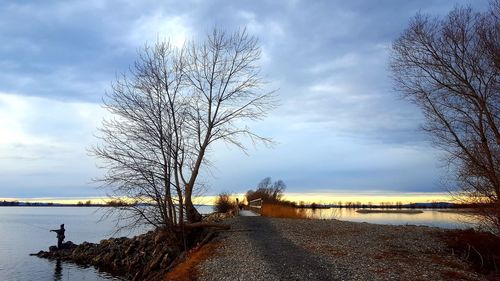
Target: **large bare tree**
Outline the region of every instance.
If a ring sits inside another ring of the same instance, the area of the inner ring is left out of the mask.
[[[146,46],[129,72],[119,77],[105,99],[105,106],[113,117],[103,122],[100,135],[101,143],[92,149],[92,153],[101,160],[107,172],[100,180],[109,191],[111,197],[129,201],[134,204],[120,206],[120,210],[125,210],[133,224],[147,223],[159,227],[175,228],[183,227],[185,219],[192,223],[200,221],[201,216],[194,206],[192,198],[198,184],[198,175],[207,163],[207,153],[215,142],[223,141],[245,149],[241,138],[248,137],[254,141],[270,142],[269,139],[254,134],[245,124],[245,120],[258,120],[264,117],[275,105],[273,92],[264,91],[258,64],[260,49],[256,38],[247,34],[245,30],[229,34],[215,29],[202,43],[190,41],[180,50],[165,42],[159,42],[153,47]]]
[[[492,1],[488,11],[481,13],[476,12],[469,8],[457,7],[444,18],[438,18],[419,14],[414,17],[405,31],[393,44],[393,53],[391,66],[398,90],[421,108],[426,119],[424,128],[433,138],[435,145],[447,152],[448,160],[456,174],[461,194],[475,202],[490,203],[498,225],[500,216],[500,101],[499,84],[500,62],[500,1]]]
[[[256,135],[246,126],[241,121],[254,121],[263,118],[275,105],[273,92],[268,92],[261,90],[264,83],[260,75],[259,66],[256,64],[261,54],[257,39],[247,34],[245,30],[236,32],[229,35],[219,30],[214,30],[202,44],[190,43],[186,50],[186,61],[185,74],[189,90],[193,92],[192,106],[189,130],[189,148],[194,151],[195,156],[189,164],[188,177],[183,176],[186,196],[185,201],[188,219],[192,221],[198,221],[202,218],[191,202],[192,194],[199,172],[208,149],[214,142],[223,141],[235,145],[241,149],[245,149],[240,137],[246,137],[254,141],[269,143],[269,139]]]

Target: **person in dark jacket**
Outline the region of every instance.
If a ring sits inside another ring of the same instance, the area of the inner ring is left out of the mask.
[[[59,248],[57,249],[62,249],[63,241],[65,238],[65,231],[64,224],[61,224],[60,227],[60,229],[52,230],[49,231],[51,232],[55,232],[57,235],[58,243],[57,247]]]

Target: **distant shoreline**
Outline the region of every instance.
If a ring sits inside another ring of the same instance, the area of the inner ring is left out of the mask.
[[[100,204],[85,204],[81,205],[77,204],[73,204],[53,203],[48,203],[32,202],[34,203],[28,202],[20,202],[13,204],[10,202],[6,203],[2,202],[0,202],[0,207],[80,207],[84,208],[89,207],[109,207],[126,206],[124,205]],[[214,205],[204,204],[194,204],[197,206],[212,206]]]
[[[74,204],[52,204],[54,205],[42,204],[24,205],[4,205],[0,204],[0,207],[83,207],[81,208],[88,207],[112,207],[114,206],[106,205],[86,205],[82,206]]]
[[[410,210],[405,209],[393,210],[386,210],[380,209],[376,210],[370,209],[372,210],[361,209],[356,211],[357,213],[366,214],[370,214],[375,213],[375,214],[379,213],[396,214],[419,214],[424,212],[420,210]]]

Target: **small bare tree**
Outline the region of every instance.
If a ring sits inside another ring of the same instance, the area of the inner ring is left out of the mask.
[[[271,177],[267,177],[262,179],[257,186],[256,190],[249,190],[246,194],[246,198],[248,202],[257,199],[261,199],[265,202],[270,203],[274,203],[282,201],[283,194],[286,188],[286,183],[282,180],[278,180],[273,182]]]
[[[224,141],[245,149],[240,137],[249,137],[253,140],[268,143],[269,139],[258,136],[242,123],[246,120],[257,120],[262,118],[275,106],[273,92],[262,91],[263,82],[259,74],[258,62],[260,53],[256,38],[248,35],[244,30],[230,35],[216,29],[203,43],[189,42],[183,49],[177,49],[164,42],[159,42],[153,47],[146,46],[129,73],[118,78],[105,100],[105,106],[114,117],[103,122],[100,136],[101,142],[90,151],[101,160],[107,172],[100,180],[110,192],[110,196],[116,200],[126,200],[133,204],[120,204],[117,210],[126,215],[132,226],[144,223],[173,230],[183,227],[185,219],[192,223],[201,221],[201,216],[194,206],[192,198],[198,184],[197,177],[206,160],[207,153],[214,142]]]
[[[488,203],[497,224],[500,218],[500,95],[499,91],[500,25],[499,17],[500,1],[492,1],[488,12],[476,13],[470,8],[455,8],[445,19],[435,18],[419,14],[412,19],[409,26],[393,44],[393,54],[391,66],[398,90],[421,108],[427,121],[424,128],[433,138],[435,145],[447,152],[449,162],[456,173],[461,195],[475,202]]]

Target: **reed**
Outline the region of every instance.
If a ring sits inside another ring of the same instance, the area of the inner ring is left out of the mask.
[[[282,218],[292,218],[303,219],[308,218],[307,214],[305,209],[281,204],[270,204],[266,203],[262,205],[261,214],[261,216],[269,217]]]

